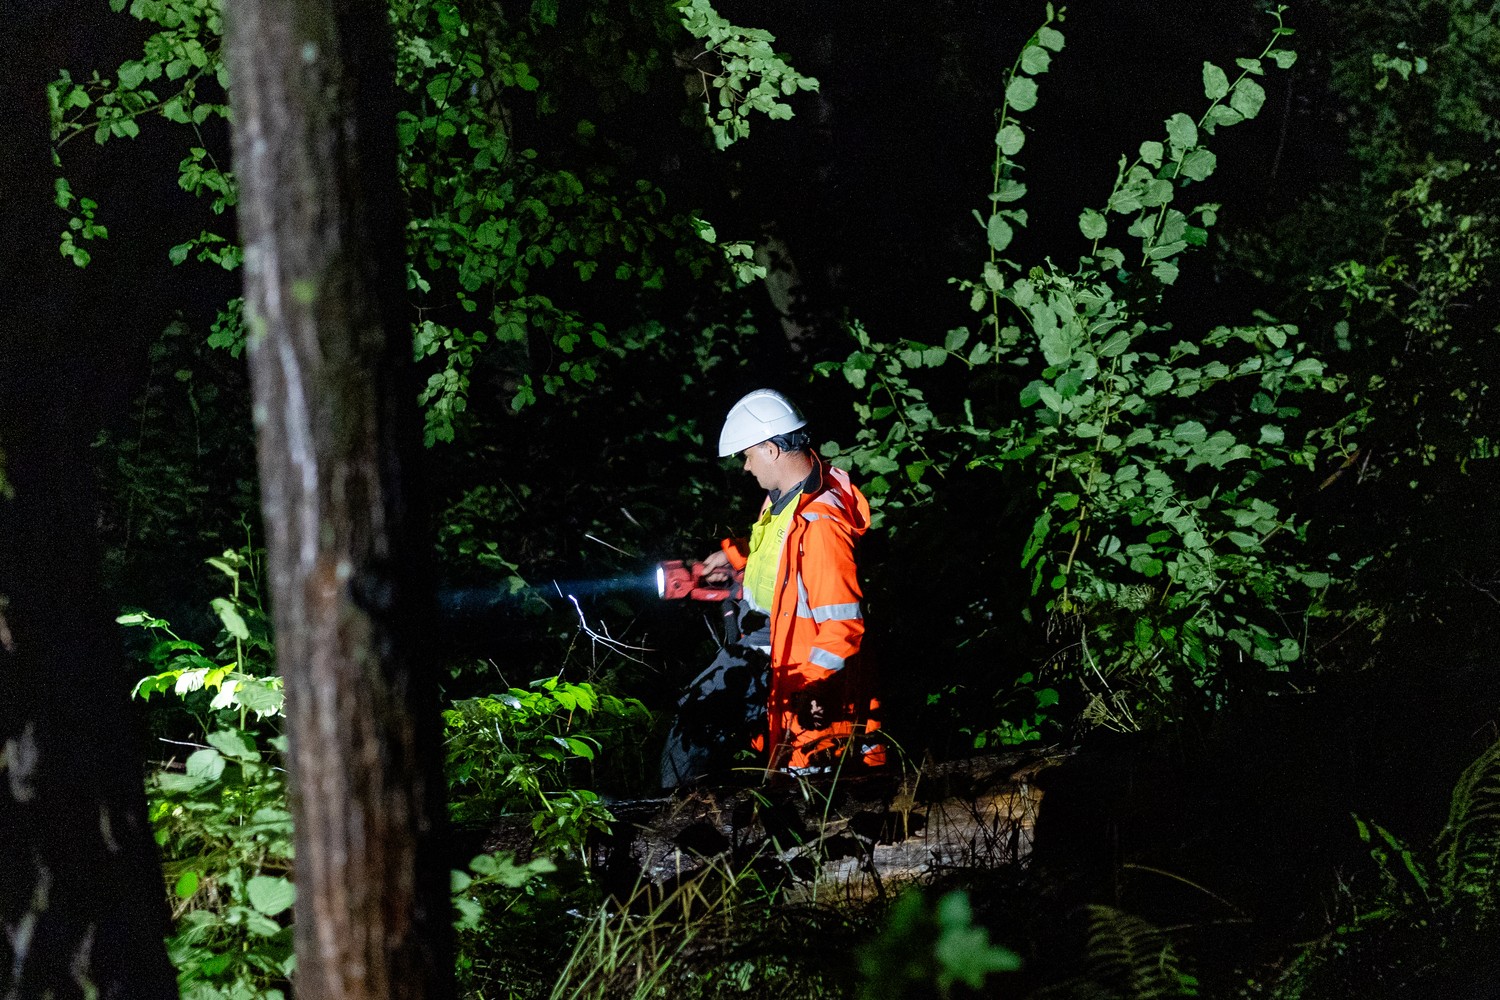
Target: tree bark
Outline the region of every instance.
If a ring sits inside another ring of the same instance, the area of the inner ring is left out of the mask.
[[[418,439],[410,356],[388,17],[384,4],[355,0],[236,0],[226,5],[226,36],[234,111],[233,148],[240,189],[240,225],[245,248],[246,318],[277,654],[285,680],[296,849],[298,993],[315,998],[428,998],[451,994],[450,904],[436,839],[443,802],[435,690],[414,663],[412,637],[430,588],[422,570],[427,557],[404,477]]]
[[[116,332],[92,329],[84,322],[79,277],[56,251],[63,216],[53,208],[46,84],[63,64],[67,28],[83,16],[73,4],[44,1],[8,10],[0,27],[0,107],[5,108],[5,129],[0,138],[0,197],[8,236],[0,242],[0,454],[8,487],[0,498],[0,997],[164,998],[177,996],[176,978],[163,946],[170,922],[161,870],[147,817],[141,761],[116,630],[100,585],[95,496],[89,449],[102,424],[98,402],[118,367]]]

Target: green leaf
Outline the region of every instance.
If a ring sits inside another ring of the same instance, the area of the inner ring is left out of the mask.
[[[1169,139],[1179,153],[1194,148],[1198,143],[1198,131],[1194,120],[1184,113],[1179,112],[1167,119],[1165,124]]]
[[[1025,140],[1025,132],[1017,125],[1013,123],[1006,125],[997,132],[995,141],[1001,153],[1007,156],[1014,156],[1023,148]]]
[[[278,915],[294,905],[295,897],[295,887],[286,877],[258,875],[249,880],[246,886],[246,896],[251,906],[260,913],[269,917]]]
[[[1187,245],[1185,240],[1179,240],[1171,242],[1160,244],[1152,248],[1148,254],[1150,260],[1163,260],[1182,251]]]
[[[1230,100],[1230,107],[1246,119],[1255,118],[1264,103],[1266,96],[1264,89],[1259,83],[1248,77],[1241,79],[1235,87]]]
[[[187,124],[191,121],[189,115],[183,104],[182,95],[175,95],[164,104],[160,113],[169,120],[181,124]]]
[[[1294,51],[1278,49],[1268,51],[1267,56],[1273,59],[1279,68],[1284,70],[1290,68],[1296,61],[1298,54]]]
[[[1192,150],[1185,155],[1180,166],[1180,174],[1194,181],[1203,181],[1215,171],[1217,162],[1216,156],[1211,150],[1200,147]]]
[[[1205,95],[1209,100],[1218,100],[1228,95],[1229,91],[1229,84],[1228,79],[1224,71],[1212,63],[1205,60],[1203,67],[1202,75]]]
[[[278,685],[273,684],[271,679],[257,679],[242,680],[235,691],[235,699],[243,708],[256,712],[258,716],[280,716],[283,711],[285,698],[283,689]]]
[[[1138,618],[1135,624],[1134,635],[1134,644],[1139,651],[1149,654],[1153,649],[1156,633],[1150,621],[1144,618]]]
[[[200,882],[200,876],[198,872],[190,870],[182,873],[175,884],[174,889],[175,894],[181,899],[191,898],[198,890]]]
[[[1064,47],[1065,41],[1063,33],[1049,26],[1044,26],[1037,32],[1037,40],[1039,44],[1054,52],[1060,52]]]
[[[146,65],[139,61],[128,61],[119,66],[118,75],[121,87],[132,90],[138,88],[145,79],[146,75]]]
[[[454,921],[454,927],[459,930],[476,930],[481,926],[483,915],[483,907],[474,900],[466,897],[454,898],[453,904],[457,914]]]
[[[1114,332],[1098,351],[1100,357],[1110,358],[1119,356],[1127,350],[1131,342],[1131,333],[1125,329],[1121,329]]]
[[[956,352],[960,350],[967,341],[970,335],[970,331],[965,328],[957,328],[949,331],[946,335],[944,346],[945,350],[952,352]]]
[[[1051,56],[1049,51],[1041,45],[1029,45],[1023,49],[1021,56],[1021,70],[1026,73],[1036,75],[1045,73],[1049,70]]]
[[[1174,383],[1174,378],[1170,372],[1160,367],[1151,371],[1145,381],[1142,391],[1145,395],[1155,395],[1165,392],[1171,388]]]
[[[1027,189],[1025,184],[1007,178],[1000,182],[990,200],[996,202],[1012,202],[1024,197]]]
[[[1153,180],[1147,184],[1142,192],[1142,203],[1149,206],[1158,206],[1167,204],[1173,199],[1174,189],[1171,181],[1163,178]]]
[[[1189,444],[1197,444],[1203,442],[1207,437],[1206,427],[1198,421],[1187,421],[1174,428],[1172,435],[1175,440]]]
[[[427,94],[430,99],[440,105],[445,105],[453,89],[452,75],[445,73],[436,76],[428,82],[425,89]]]
[[[1013,238],[1013,229],[998,213],[990,216],[986,229],[988,242],[991,248],[997,252],[1002,252],[1008,247]]]
[[[1130,569],[1149,578],[1160,575],[1164,567],[1162,561],[1148,554],[1142,554],[1131,557],[1130,562]]]
[[[1094,208],[1084,209],[1079,218],[1079,227],[1083,235],[1090,240],[1097,240],[1103,238],[1107,231],[1107,222],[1104,216]]]
[[[222,774],[226,763],[223,756],[216,750],[205,748],[196,751],[188,757],[185,763],[186,775],[191,778],[202,778],[216,781]]]
[[[246,912],[244,919],[244,926],[252,934],[262,937],[271,937],[279,933],[282,929],[278,923],[265,915],[252,910]]]
[[[1137,211],[1142,205],[1139,188],[1135,187],[1127,187],[1116,191],[1110,197],[1108,208],[1120,213],[1128,214]]]
[[[232,602],[226,598],[214,598],[211,604],[226,630],[237,639],[244,640],[249,639],[249,630],[243,618]]]
[[[218,730],[207,734],[205,739],[225,757],[241,761],[259,761],[260,755],[247,740],[244,734],[233,730]]]
[[[1028,77],[1016,76],[1007,87],[1005,94],[1005,103],[1012,110],[1019,112],[1026,112],[1036,106],[1038,89],[1036,82]]]
[[[1227,126],[1239,123],[1244,117],[1230,106],[1220,104],[1214,106],[1210,111],[1204,128],[1211,133],[1217,126]]]
[[[1284,429],[1279,426],[1270,424],[1265,424],[1260,429],[1260,444],[1280,445],[1284,443],[1285,435]]]
[[[1139,155],[1142,161],[1154,168],[1159,168],[1163,162],[1164,148],[1161,142],[1153,140],[1149,140],[1141,143],[1139,150]]]

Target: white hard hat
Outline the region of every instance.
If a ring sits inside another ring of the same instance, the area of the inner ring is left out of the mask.
[[[758,389],[744,396],[731,407],[722,429],[719,442],[719,457],[728,457],[771,438],[806,426],[806,419],[794,404],[780,393],[770,389]]]

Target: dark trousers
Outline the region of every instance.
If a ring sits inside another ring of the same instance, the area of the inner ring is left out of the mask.
[[[678,714],[669,732],[661,761],[661,784],[665,789],[728,773],[735,765],[735,755],[750,748],[750,740],[766,731],[769,672],[769,655],[758,648],[733,643],[723,646],[711,664],[690,683],[678,703]]]

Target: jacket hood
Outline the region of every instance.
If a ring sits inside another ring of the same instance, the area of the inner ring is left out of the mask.
[[[870,527],[870,511],[866,498],[853,484],[847,471],[828,465],[815,456],[820,474],[818,487],[804,493],[803,501],[799,505],[799,513],[806,514],[814,513],[821,517],[829,517],[839,522],[857,536],[862,535]]]

